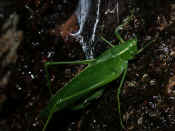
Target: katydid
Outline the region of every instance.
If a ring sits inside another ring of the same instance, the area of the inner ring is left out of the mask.
[[[82,99],[86,100],[90,100],[97,96],[101,94],[103,90],[103,88],[99,88],[120,77],[123,72],[123,74],[122,79],[119,86],[117,95],[118,105],[118,110],[120,117],[120,123],[123,128],[120,111],[120,102],[119,98],[120,94],[120,90],[124,81],[124,79],[126,75],[128,63],[129,60],[133,59],[135,55],[136,55],[141,52],[137,49],[137,39],[135,38],[131,39],[127,41],[124,41],[119,34],[118,31],[125,23],[124,24],[119,26],[115,31],[116,36],[119,40],[121,44],[119,45],[114,45],[116,46],[109,44],[113,47],[103,53],[98,57],[95,59],[86,60],[82,61],[58,62],[46,62],[45,65],[46,75],[48,83],[49,89],[50,90],[51,90],[51,86],[49,78],[48,67],[60,64],[88,64],[86,68],[76,76],[62,88],[56,92],[56,94],[52,96],[47,107],[41,112],[41,116],[47,116],[48,118],[44,126],[43,131],[45,131],[46,128],[54,112],[59,111],[69,106],[73,106],[78,100]],[[108,41],[103,38],[101,38],[105,41],[109,43]],[[96,93],[95,95],[91,93]]]

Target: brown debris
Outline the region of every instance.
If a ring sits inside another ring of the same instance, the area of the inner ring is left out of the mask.
[[[38,6],[42,3],[41,2],[40,0],[25,0],[24,3],[26,4],[31,3],[35,3],[33,4],[37,7],[40,7]]]
[[[51,34],[56,35],[56,36],[61,35],[62,39],[66,42],[70,39],[70,34],[77,31],[78,29],[77,19],[75,14],[73,14],[65,23],[60,26],[58,26],[53,30],[50,31]]]
[[[167,85],[166,86],[166,94],[169,96],[174,96],[175,94],[175,76],[174,76],[170,78]],[[173,88],[174,88],[174,89],[173,90]]]

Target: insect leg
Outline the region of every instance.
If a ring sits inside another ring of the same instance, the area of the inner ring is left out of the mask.
[[[79,104],[72,107],[70,108],[73,110],[79,110],[86,107],[91,103],[89,102],[100,97],[100,95],[101,97],[104,91],[104,88],[102,88],[100,89],[97,91],[96,91],[92,94],[83,100],[83,102]]]
[[[120,106],[120,95],[121,89],[125,79],[127,71],[128,65],[129,64],[127,64],[124,70],[121,81],[120,80],[120,84],[117,90],[117,97],[118,107],[118,111],[120,119],[120,124],[123,129],[124,127],[122,120]]]
[[[157,39],[156,37],[155,39],[149,41],[149,43],[148,41],[144,47],[138,50],[137,54],[139,54],[146,48],[151,44],[155,42]]]
[[[120,30],[130,22],[133,16],[134,15],[132,15],[128,17],[124,20],[123,24],[119,25],[115,30],[115,35],[119,40],[122,44],[123,43],[125,42],[119,33],[119,29]]]
[[[67,61],[59,62],[46,62],[44,65],[44,67],[46,74],[47,86],[48,84],[49,91],[51,95],[53,94],[51,88],[51,83],[49,78],[50,78],[48,70],[48,67],[55,65],[66,64],[89,64],[95,61],[95,59],[91,59],[89,60],[75,61],[69,61],[65,62]]]
[[[116,28],[115,31],[115,35],[119,40],[122,44],[123,43],[125,42],[121,36],[118,31],[119,31],[119,28],[120,26]]]
[[[107,40],[102,36],[101,35],[101,39],[106,42],[106,43],[112,47],[116,47],[112,44],[110,44],[112,43]]]

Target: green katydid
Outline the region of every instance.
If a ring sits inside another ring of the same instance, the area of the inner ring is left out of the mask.
[[[46,62],[45,65],[46,75],[48,83],[49,89],[50,90],[51,90],[51,86],[49,78],[48,67],[60,64],[88,64],[88,66],[81,72],[76,76],[62,88],[56,92],[56,94],[52,96],[47,107],[41,112],[41,116],[47,116],[48,118],[44,126],[43,131],[45,131],[46,128],[54,112],[59,111],[70,106],[71,106],[76,103],[79,99],[89,100],[93,99],[101,94],[102,94],[104,88],[99,88],[110,82],[120,77],[123,72],[123,74],[122,79],[119,86],[117,95],[118,105],[118,110],[120,117],[120,123],[122,127],[124,127],[122,123],[120,111],[120,102],[119,98],[120,94],[120,90],[124,81],[125,76],[127,71],[128,61],[134,58],[134,56],[141,52],[144,49],[138,50],[137,47],[137,39],[135,38],[125,41],[122,38],[117,31],[121,28],[126,24],[127,24],[131,17],[129,17],[127,21],[123,24],[116,28],[115,33],[116,36],[119,40],[121,44],[119,45],[113,45],[105,39],[101,38],[113,47],[109,49],[103,53],[98,57],[95,59],[86,60],[82,61],[58,62]],[[101,89],[99,90],[96,89]]]

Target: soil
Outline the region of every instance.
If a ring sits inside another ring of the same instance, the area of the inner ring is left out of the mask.
[[[119,2],[119,13],[114,15],[103,15],[108,8],[111,9],[118,0],[102,0],[102,13],[97,33],[96,43],[94,49],[94,56],[96,57],[110,47],[101,40],[98,36],[102,35],[116,45],[119,41],[115,39],[114,31],[118,24],[125,18],[130,15],[130,11],[134,9],[134,19],[119,32],[125,40],[137,36],[139,49],[143,47],[151,40],[155,40],[129,63],[128,71],[120,97],[122,116],[125,127],[124,131],[174,131],[175,129],[175,74],[175,30],[174,26],[175,16],[175,3],[171,0],[156,0],[152,1],[142,0],[124,0]],[[86,58],[78,41],[67,35],[69,32],[77,31],[77,24],[75,20],[73,12],[74,12],[79,1],[75,0],[68,1],[64,0],[60,1],[56,0],[18,0],[15,10],[20,17],[18,27],[23,33],[23,40],[17,50],[17,59],[16,64],[13,69],[7,87],[0,92],[0,131],[38,131],[42,130],[44,120],[39,117],[39,113],[48,103],[50,96],[45,76],[44,63],[48,61],[65,61],[82,60]],[[87,107],[81,110],[73,111],[66,109],[60,112],[55,113],[48,126],[47,130],[72,131],[117,131],[121,130],[118,112],[116,95],[118,86],[121,78],[105,86],[105,90],[102,96],[94,101]],[[55,92],[62,87],[87,65],[62,65],[49,68],[49,73],[51,77],[52,91]],[[73,26],[70,30],[67,24],[71,23],[73,21]],[[66,35],[61,35],[60,31],[65,31]],[[88,29],[84,31],[88,32]]]

